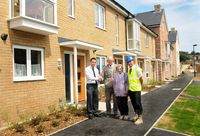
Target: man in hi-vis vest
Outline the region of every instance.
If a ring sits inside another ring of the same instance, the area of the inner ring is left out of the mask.
[[[143,110],[141,100],[141,93],[143,81],[142,73],[141,68],[136,65],[132,56],[128,56],[126,59],[126,61],[128,65],[128,75],[129,89],[128,94],[131,100],[131,102],[135,112],[135,116],[133,118],[134,123],[137,125],[142,124],[143,122],[142,116]]]

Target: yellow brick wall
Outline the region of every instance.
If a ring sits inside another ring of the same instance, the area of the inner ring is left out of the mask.
[[[106,9],[106,30],[102,30],[95,27],[95,6],[94,8],[95,0],[75,0],[75,19],[68,17],[67,4],[68,0],[58,1],[58,19],[59,33],[57,34],[46,36],[20,31],[14,30],[9,29],[9,22],[7,21],[9,18],[9,1],[2,1],[0,4],[0,33],[8,33],[8,38],[5,43],[0,39],[0,105],[0,116],[7,114],[10,118],[14,119],[21,114],[37,112],[41,110],[47,111],[49,105],[57,103],[59,98],[65,98],[65,92],[64,69],[57,69],[57,59],[61,57],[64,61],[64,51],[69,51],[69,48],[60,47],[58,41],[58,37],[62,37],[66,38],[82,40],[83,41],[100,45],[104,47],[104,50],[95,52],[99,55],[112,55],[112,48],[125,50],[125,24],[124,17],[118,14],[119,18],[119,47],[116,47],[115,42],[115,16],[117,13],[111,8],[100,2]],[[13,82],[13,44],[28,46],[33,47],[39,47],[44,49],[44,69],[45,73],[44,75],[45,79],[40,81],[35,81]],[[82,52],[86,52],[87,60],[88,62],[90,56],[96,55],[91,51],[79,51]],[[0,126],[1,128],[1,121]]]

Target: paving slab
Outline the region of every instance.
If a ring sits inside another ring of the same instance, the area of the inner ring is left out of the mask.
[[[57,133],[53,134],[55,136],[143,136],[152,126],[156,121],[170,105],[188,84],[191,80],[192,79],[192,75],[187,73],[183,75],[180,79],[174,81],[153,91],[142,96],[142,102],[144,110],[143,117],[144,123],[141,125],[137,126],[131,121],[124,121],[116,119],[103,117],[101,118],[95,118],[91,120],[87,120],[75,125],[65,129]],[[131,118],[134,114],[133,109],[130,103],[129,104],[129,114]],[[179,90],[173,90],[173,88],[182,88]]]

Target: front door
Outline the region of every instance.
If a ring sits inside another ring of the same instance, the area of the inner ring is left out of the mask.
[[[78,82],[78,100],[81,101],[85,100],[85,73],[84,60],[84,56],[82,56],[78,55],[77,58],[77,68]],[[74,90],[74,95],[75,93],[75,89]],[[74,66],[73,64],[73,68],[74,70]],[[72,60],[74,60],[73,58]],[[75,88],[75,86],[73,87]]]

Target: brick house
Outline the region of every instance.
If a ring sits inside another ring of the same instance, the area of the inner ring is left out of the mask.
[[[170,45],[168,41],[168,28],[164,9],[163,8],[162,10],[160,5],[155,5],[153,11],[150,11],[136,14],[136,19],[140,20],[147,26],[157,34],[158,36],[156,39],[156,58],[158,62],[158,79],[162,81],[166,79],[170,79],[171,77],[171,71],[170,52]]]
[[[140,21],[135,18],[132,18],[127,20],[127,50],[135,54],[136,62],[142,70],[143,71],[144,83],[147,83],[149,79],[150,80],[157,80],[158,76],[157,78],[158,65],[158,61],[156,59],[155,46],[155,42],[157,35],[157,34],[150,29],[144,24]]]
[[[66,0],[62,1],[54,0],[39,0],[35,1],[25,0],[10,0],[0,2],[0,35],[7,34],[8,36],[6,40],[0,40],[0,106],[1,108],[0,117],[6,116],[13,120],[21,115],[34,113],[38,111],[48,111],[48,106],[57,104],[59,99],[63,99],[70,103],[76,103],[86,99],[86,88],[84,68],[88,65],[90,57],[97,56],[97,67],[101,70],[106,63],[106,56],[114,55],[116,63],[121,63],[125,65],[124,59],[126,55],[134,55],[126,50],[126,18],[133,15],[115,1],[105,0],[87,0],[87,2],[82,0]]]
[[[178,32],[179,31],[175,30],[175,28],[171,28],[170,32],[169,30],[169,34],[168,38],[171,46],[170,45],[171,51],[171,58],[170,62],[171,60],[171,65],[172,77],[176,77],[181,74],[180,67],[180,62],[179,47],[179,39]]]

